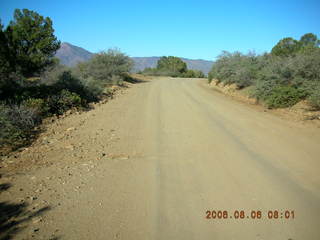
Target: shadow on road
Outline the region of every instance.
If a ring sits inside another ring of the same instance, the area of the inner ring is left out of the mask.
[[[150,82],[150,81],[143,79],[131,76],[126,76],[124,80],[126,82],[132,83],[133,84],[142,83],[146,83]]]
[[[38,210],[31,211],[27,209],[29,204],[25,203],[14,203],[5,201],[0,203],[0,240],[4,240],[13,239],[14,236],[25,228],[26,228],[26,223],[33,219],[33,218],[41,215],[50,209],[49,205]],[[5,191],[9,189],[12,185],[9,183],[0,184],[0,194]]]

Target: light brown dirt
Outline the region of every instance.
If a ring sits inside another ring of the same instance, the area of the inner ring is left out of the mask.
[[[24,205],[20,209],[25,215],[11,214],[19,220],[5,230],[17,239],[207,239],[320,239],[319,219],[320,213],[320,200],[319,149],[320,129],[315,127],[285,120],[235,101],[209,89],[201,79],[180,79],[158,78],[135,85],[127,90],[125,94],[89,112],[70,116],[48,127],[50,134],[40,138],[37,144],[3,161],[1,182],[9,185],[1,185],[0,202],[10,204]],[[226,210],[232,215],[235,210],[244,210],[250,215],[250,210],[261,210],[263,215],[262,219],[205,219],[207,210]],[[295,219],[267,219],[267,210],[295,211]],[[13,166],[17,164],[22,167],[19,171]]]

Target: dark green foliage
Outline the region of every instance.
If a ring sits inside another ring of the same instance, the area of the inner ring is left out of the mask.
[[[26,77],[30,77],[42,71],[45,67],[54,63],[53,57],[55,53],[60,47],[60,43],[53,34],[52,22],[50,18],[45,18],[37,13],[26,9],[20,10],[16,9],[14,13],[14,18],[4,32],[9,50],[9,55],[7,58],[10,64],[10,69],[21,74]]]
[[[264,101],[266,105],[270,108],[282,108],[292,106],[298,102],[301,98],[301,92],[297,89],[291,86],[277,86],[270,91],[270,95],[264,96]]]
[[[49,96],[47,100],[47,104],[49,109],[49,112],[53,113],[62,114],[66,111],[72,108],[81,106],[81,99],[79,95],[75,93],[69,91],[65,89],[62,89],[58,94]]]
[[[80,80],[80,79],[75,76],[70,72],[72,71],[64,71],[59,75],[58,80],[53,86],[52,84],[52,86],[57,89],[65,89],[71,92],[78,94],[81,98],[86,99],[90,101],[93,101],[97,99],[92,98],[90,91],[89,93],[88,91],[84,85]]]
[[[151,68],[147,68],[141,73],[145,75],[156,76],[163,76],[178,77],[182,77],[182,74],[179,74],[166,69]]]
[[[276,46],[273,47],[271,53],[272,54],[276,56],[281,56],[286,57],[291,56],[295,54],[300,50],[301,46],[301,44],[296,40],[290,37],[286,38],[285,38],[279,41]]]
[[[157,67],[155,68],[146,68],[140,73],[145,75],[160,76],[182,77],[185,78],[201,78],[205,77],[205,76],[202,71],[196,70],[188,70],[187,67],[186,63],[179,58],[178,57],[168,56],[169,57],[163,56],[158,60]]]
[[[54,90],[53,94],[55,94],[62,89],[66,89],[72,92],[76,93],[84,100],[88,102],[97,101],[100,95],[101,97],[103,90],[99,87],[97,87],[99,81],[92,78],[92,75],[86,79],[81,79],[76,69],[70,69],[64,66],[60,65],[56,65],[56,66],[48,68],[47,71],[43,72],[41,76],[41,84],[50,87],[50,89]]]
[[[37,75],[46,67],[57,62],[53,57],[54,53],[59,48],[60,43],[53,34],[52,21],[48,18],[44,18],[35,12],[24,9],[22,11],[17,9],[14,14],[14,19],[4,30],[2,25],[0,23],[0,94],[5,95],[9,94],[20,86],[24,77],[32,77]],[[6,96],[0,96],[3,98]]]
[[[3,27],[0,21],[0,89],[2,89],[5,85],[9,84],[7,82],[7,78],[10,72],[12,71],[10,61],[10,56],[8,42],[7,36],[3,30]]]
[[[170,77],[171,76],[173,77],[177,77],[179,76],[187,71],[187,67],[186,63],[181,60],[180,58],[172,56],[164,56],[159,59],[157,64],[157,68],[159,71],[168,72]]]
[[[9,40],[7,34],[3,31],[3,27],[0,22],[0,96],[2,96],[7,91],[11,91],[11,89],[15,89],[17,86],[16,81],[20,78],[21,78],[19,75],[14,72],[14,68],[13,59],[10,52]]]
[[[181,75],[182,77],[189,78],[204,78],[205,76],[203,72],[199,70],[194,70],[188,69],[186,72]]]
[[[22,83],[23,84],[25,80],[25,78],[20,75],[16,73],[12,72],[13,73],[0,73],[0,100],[7,98],[7,96],[12,95],[12,93],[19,89]]]

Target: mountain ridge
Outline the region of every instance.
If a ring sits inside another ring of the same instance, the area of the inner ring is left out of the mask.
[[[95,54],[85,49],[66,42],[63,42],[60,48],[55,55],[60,61],[64,65],[71,66],[75,66],[79,62],[84,62],[89,60]],[[134,62],[133,72],[143,71],[145,68],[152,68],[156,67],[157,62],[160,58],[160,56],[153,56],[149,57],[130,57]],[[201,70],[204,74],[208,74],[213,64],[213,61],[206,60],[200,59],[195,59],[181,58],[187,65],[188,69]]]
[[[60,61],[61,64],[69,66],[75,66],[78,62],[82,62],[87,61],[92,57],[93,53],[85,49],[71,44],[66,42],[63,42],[60,47],[60,49],[56,52],[55,57],[57,57]]]

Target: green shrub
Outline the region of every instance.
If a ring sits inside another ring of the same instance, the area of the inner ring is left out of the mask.
[[[65,72],[69,71],[69,69],[65,66],[60,64],[49,67],[48,66],[44,72],[43,71],[40,77],[41,80],[40,80],[42,84],[51,86],[57,83],[61,77],[61,75]]]
[[[19,74],[14,72],[7,74],[2,74],[0,71],[0,100],[4,101],[13,96],[18,92],[20,91],[22,85],[23,87],[25,80],[25,78]]]
[[[32,109],[39,115],[45,116],[48,112],[49,108],[44,100],[39,98],[30,98],[26,100],[25,99],[22,104],[31,109]]]
[[[111,88],[105,88],[103,92],[105,96],[107,96],[112,98],[114,94],[114,92],[115,90]]]
[[[142,72],[143,75],[156,76],[166,76],[177,77],[182,75],[180,73],[171,71],[172,70],[161,68],[163,69],[153,68],[145,68]]]
[[[320,49],[314,47],[309,51],[297,52],[293,55],[285,57],[268,54],[257,56],[253,54],[249,54],[245,55],[238,52],[232,53],[224,52],[217,59],[208,75],[209,84],[213,78],[225,84],[236,84],[238,88],[243,88],[253,85],[252,96],[266,103],[267,106],[272,108],[292,106],[300,100],[308,98],[310,103],[317,109],[317,93],[314,93],[314,89],[318,89],[320,85]]]
[[[295,104],[301,99],[301,94],[299,90],[291,86],[277,86],[279,87],[275,87],[271,92],[270,95],[266,96],[264,99],[265,104],[270,108],[281,108],[293,106]]]
[[[2,146],[6,144],[11,144],[18,138],[23,135],[23,131],[17,127],[13,125],[14,124],[10,121],[9,112],[9,108],[3,104],[1,104],[0,107],[0,126],[1,124],[0,133],[0,146]]]
[[[42,80],[48,84],[51,82],[50,86],[54,92],[50,94],[47,92],[48,95],[57,95],[60,91],[64,89],[77,94],[85,101],[88,102],[97,101],[102,93],[103,91],[103,82],[97,80],[90,76],[85,79],[80,76],[81,75],[76,75],[77,71],[72,71],[67,69],[63,67],[60,71],[54,68],[52,73],[48,72],[47,75],[53,78],[50,81],[50,78],[44,79]]]
[[[96,101],[100,95],[101,96],[103,93],[104,88],[102,82],[97,80],[90,76],[90,77],[86,78],[88,79],[83,80],[83,84],[85,88],[86,96],[87,94],[86,98],[89,102],[94,101]]]
[[[94,55],[88,62],[79,64],[76,68],[75,72],[77,76],[84,80],[90,77],[106,85],[111,85],[114,81],[116,76],[118,82],[121,76],[125,73],[130,71],[133,65],[132,60],[127,56],[119,51],[115,49],[109,49],[108,51],[99,53]]]
[[[77,94],[64,89],[59,94],[50,96],[47,101],[48,107],[49,107],[49,111],[54,114],[62,114],[69,109],[73,108],[74,107],[80,107],[81,105],[81,99],[79,95]]]
[[[291,69],[295,78],[299,77],[304,79],[308,81],[319,81],[320,77],[320,49],[318,48],[310,52],[305,53],[301,53],[292,58],[292,67]]]
[[[210,84],[214,78],[214,74],[210,71],[208,74],[208,83]]]
[[[208,75],[209,81],[210,83],[212,79],[216,79],[225,84],[236,84],[238,88],[243,88],[252,85],[255,81],[257,77],[258,72],[262,65],[259,60],[259,59],[254,53],[250,53],[246,55],[239,52],[230,53],[225,51],[217,59]]]
[[[190,78],[204,78],[205,76],[202,71],[198,70],[194,70],[188,69],[187,71],[182,74],[181,73],[181,77]]]
[[[319,88],[314,89],[314,91],[312,92],[308,98],[308,101],[310,105],[315,109],[313,110],[320,110],[320,86],[317,87]]]
[[[120,75],[112,75],[110,81],[112,85],[121,85],[123,82],[123,77]]]
[[[81,99],[79,95],[75,93],[71,92],[67,90],[62,90],[60,94],[60,98],[59,103],[60,103],[71,108],[72,107],[76,107],[81,105]]]
[[[314,93],[320,86],[320,49],[315,49],[311,52],[303,52],[302,54],[298,54],[292,61],[293,69],[292,67],[293,74],[293,78],[292,83],[304,93],[304,98],[308,98],[311,95],[316,94]]]
[[[52,86],[54,87],[58,90],[60,91],[63,90],[67,90],[69,91],[77,94],[83,98],[87,97],[87,93],[83,83],[80,79],[73,75],[71,71],[63,71],[59,76],[58,81]]]
[[[268,81],[263,81],[261,80],[257,82],[255,87],[252,93],[252,97],[254,97],[258,99],[259,100],[264,100],[272,93],[275,88],[281,86],[277,80],[278,79],[272,79],[272,78]]]

